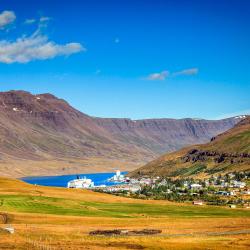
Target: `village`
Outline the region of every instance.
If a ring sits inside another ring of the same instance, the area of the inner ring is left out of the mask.
[[[241,207],[250,208],[250,172],[242,172],[238,173],[234,173],[229,173],[223,176],[222,175],[212,176],[206,179],[199,179],[185,178],[177,179],[154,177],[155,178],[145,177],[136,179],[136,178],[123,177],[120,181],[122,182],[112,186],[94,187],[93,190],[99,192],[103,192],[123,196],[131,197],[141,199],[147,199],[166,200],[178,202],[191,202],[195,205],[227,205],[232,208]]]

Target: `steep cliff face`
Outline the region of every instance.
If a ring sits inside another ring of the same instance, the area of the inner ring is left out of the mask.
[[[43,161],[44,160],[50,161],[56,159],[63,161],[66,159],[86,159],[90,158],[119,160],[123,162],[143,163],[156,157],[163,152],[175,150],[187,145],[206,142],[212,137],[234,126],[242,118],[232,118],[216,121],[185,119],[178,120],[172,119],[152,119],[146,120],[114,119],[96,118],[86,115],[70,106],[67,102],[50,94],[33,95],[24,91],[0,92],[0,163],[9,163],[6,159]]]
[[[187,118],[188,119],[153,119],[141,120],[119,119],[109,119],[95,118],[99,126],[100,126],[112,134],[117,139],[122,142],[134,144],[144,148],[147,148],[153,151],[157,154],[161,154],[167,151],[168,152],[176,150],[188,145],[203,143],[208,141],[215,135],[217,135],[231,128],[241,120],[241,118],[232,118],[221,120],[210,121],[206,120],[199,120]]]

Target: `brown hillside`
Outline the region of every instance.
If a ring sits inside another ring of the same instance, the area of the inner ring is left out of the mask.
[[[206,142],[212,137],[234,126],[242,118],[233,118],[215,121],[187,119],[160,119],[142,120],[94,118],[80,112],[72,107],[65,101],[50,94],[33,95],[24,91],[0,92],[0,161],[1,175],[9,176],[38,175],[78,173],[82,171],[86,172],[105,171],[118,167],[124,169],[134,168],[139,165],[156,157],[163,152],[173,151],[188,145]]]
[[[130,173],[130,176],[142,176],[146,175],[155,176],[163,176],[176,177],[180,176],[185,177],[189,177],[196,176],[196,177],[218,173],[222,173],[237,171],[250,171],[250,117],[247,118],[238,123],[235,127],[215,137],[207,144],[188,147],[170,154],[166,154],[140,168]]]

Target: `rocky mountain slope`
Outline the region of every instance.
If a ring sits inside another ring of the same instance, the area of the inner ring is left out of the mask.
[[[50,94],[33,95],[24,91],[0,92],[0,166],[4,174],[8,173],[18,175],[55,174],[70,173],[82,171],[97,171],[104,170],[104,166],[112,168],[117,164],[126,168],[132,167],[155,158],[163,152],[176,150],[182,147],[196,143],[204,143],[214,136],[229,129],[241,120],[241,117],[214,121],[187,119],[152,119],[146,120],[110,119],[91,117],[73,108],[65,101]]]
[[[250,115],[238,123],[235,127],[211,139],[211,142],[203,145],[192,146],[172,153],[166,154],[140,168],[130,173],[131,176],[142,176],[149,175],[151,176],[186,177],[210,175],[217,173],[223,173],[237,171],[250,171]]]

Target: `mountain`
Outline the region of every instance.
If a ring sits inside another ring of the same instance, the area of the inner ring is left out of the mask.
[[[190,119],[151,119],[141,120],[98,118],[89,116],[73,108],[65,101],[47,93],[36,95],[23,91],[11,91],[7,92],[0,92],[0,166],[2,175],[13,175],[17,176],[32,175],[45,175],[103,171],[109,171],[117,167],[124,169],[131,169],[152,159],[167,151],[173,151],[188,145],[207,142],[212,137],[229,129],[239,122],[243,118],[239,117],[213,121]]]
[[[217,136],[212,138],[210,142],[206,144],[188,147],[173,153],[166,154],[138,169],[130,173],[130,176],[143,176],[147,175],[152,176],[185,177],[194,177],[192,176],[201,177],[207,175],[217,174],[219,173],[223,174],[227,172],[242,171],[250,171],[250,115],[241,121],[231,129]]]

